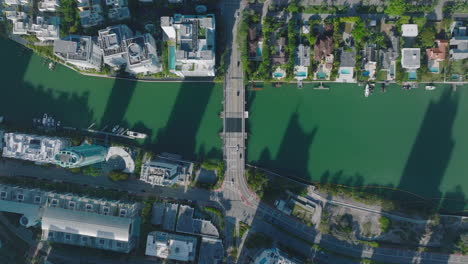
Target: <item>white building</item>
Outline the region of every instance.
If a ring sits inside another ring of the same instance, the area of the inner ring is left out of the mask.
[[[408,70],[416,70],[420,68],[420,49],[418,48],[403,48],[402,51],[402,56],[401,63],[402,67]]]
[[[338,71],[338,78],[335,80],[338,82],[346,82],[348,83],[357,81],[354,78],[354,69],[356,62],[356,53],[353,47],[351,51],[346,51],[342,48],[340,59],[340,67]]]
[[[32,135],[17,133],[5,133],[4,138],[3,157],[27,160],[43,163],[54,163],[53,157],[63,148],[68,147],[69,143],[67,140],[61,138]]]
[[[127,58],[127,62],[126,71],[133,74],[149,74],[158,72],[162,71],[162,66],[156,52],[156,46],[154,38],[149,34],[144,34],[125,40],[125,45],[128,53]]]
[[[296,80],[302,80],[307,78],[308,74],[308,68],[310,65],[310,48],[309,46],[305,46],[301,44],[297,47],[295,60],[294,75]]]
[[[172,17],[161,17],[161,26],[166,36],[167,40],[174,44],[169,45],[169,71],[181,77],[187,77],[191,76],[202,77],[215,76],[215,20],[214,15],[199,15],[188,16],[177,14]]]
[[[54,54],[61,59],[67,63],[69,63],[81,69],[94,69],[98,71],[101,69],[102,63],[102,50],[93,42],[92,38],[88,36],[84,36],[70,35],[61,40],[54,41]]]
[[[149,183],[154,186],[154,185],[161,186],[170,186],[177,183],[179,180],[183,180],[183,175],[182,168],[176,164],[158,161],[150,161],[143,164],[141,171],[140,180]]]
[[[133,37],[133,33],[129,27],[121,24],[121,25],[112,26],[105,29],[99,30],[99,45],[103,52],[104,59],[104,63],[110,66],[115,68],[119,68],[127,63],[128,58],[127,57],[128,54],[126,45],[124,41]]]
[[[0,184],[0,211],[21,214],[20,224],[26,227],[39,226],[42,230],[41,240],[72,245],[129,253],[137,244],[139,233],[139,217],[140,205],[127,203],[108,201],[100,199],[85,198],[71,194],[60,194],[34,189],[28,189]]]
[[[162,259],[177,260],[175,261],[186,262],[193,261],[195,258],[195,254],[197,242],[197,239],[194,237],[184,235],[180,235],[163,232],[154,231],[149,233],[147,239],[146,250],[145,254],[149,256],[154,256]]]
[[[79,11],[79,13],[81,24],[83,28],[87,28],[91,27],[96,26],[104,22],[104,18],[102,15],[103,11],[99,1],[94,1],[90,3],[90,1],[88,0],[77,0],[77,7]]]
[[[29,5],[29,0],[4,0],[4,4],[9,5]]]
[[[418,35],[418,26],[415,24],[404,24],[401,26],[402,36],[405,37],[417,37]]]
[[[39,16],[37,16],[36,21],[37,22],[32,24],[29,30],[30,32],[35,34],[37,38],[41,41],[58,40],[59,38],[59,26],[60,22],[58,17],[51,17],[47,19],[43,17]]]
[[[272,248],[270,249],[266,249],[259,254],[256,258],[254,262],[254,264],[299,264],[300,262],[288,257],[288,256],[277,248]]]
[[[57,11],[60,4],[59,0],[42,0],[38,2],[38,7],[39,11],[44,12],[55,12]]]
[[[7,10],[9,11],[4,11],[4,12],[6,19],[11,21],[14,23],[18,21],[22,21],[27,20],[28,17],[26,13],[25,12],[21,12],[14,10]]]

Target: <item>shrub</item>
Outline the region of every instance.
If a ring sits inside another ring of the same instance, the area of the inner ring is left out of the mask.
[[[379,221],[382,234],[383,233],[384,233],[388,232],[391,226],[391,220],[389,218],[382,216],[379,219]]]
[[[108,176],[111,180],[116,181],[120,181],[127,180],[129,176],[130,175],[121,171],[112,171],[110,172],[109,172]]]

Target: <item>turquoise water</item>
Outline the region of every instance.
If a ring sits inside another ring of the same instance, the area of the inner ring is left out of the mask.
[[[408,72],[408,78],[411,80],[416,80],[417,78],[417,73],[414,71],[410,71],[412,72]]]
[[[317,72],[317,78],[321,79],[325,79],[326,77],[326,73],[322,72]]]
[[[256,52],[258,57],[259,55],[261,58],[262,54],[262,48],[259,46],[257,46]]]
[[[283,73],[277,72],[276,71],[273,75],[274,77],[279,78],[283,77]]]
[[[176,60],[176,56],[175,58],[176,54],[175,55],[176,51],[176,47],[174,46],[169,46],[169,68],[170,70],[174,70],[175,68]]]
[[[441,197],[450,197],[452,205],[462,207],[468,187],[466,175],[468,168],[468,86],[458,88],[454,95],[450,86],[439,86],[435,91],[427,91],[423,88],[408,90],[402,90],[400,86],[391,85],[384,94],[377,89],[368,99],[364,97],[363,88],[352,84],[328,84],[330,91],[323,91],[311,89],[317,84],[304,84],[303,89],[297,89],[296,85],[284,85],[280,88],[266,87],[262,90],[249,92],[249,108],[247,158],[248,162],[284,175],[300,177],[313,181],[331,182],[354,186],[373,185],[394,188],[439,201]],[[416,201],[418,196],[401,196]]]
[[[296,75],[298,77],[306,77],[307,75],[307,73],[305,72],[297,72]]]
[[[439,68],[437,67],[431,67],[430,70],[430,72],[436,73],[439,72]]]
[[[348,69],[342,69],[339,71],[343,74],[350,74],[350,70]]]

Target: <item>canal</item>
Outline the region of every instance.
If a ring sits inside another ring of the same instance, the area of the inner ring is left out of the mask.
[[[315,182],[328,182],[356,186],[378,186],[402,191],[394,191],[409,199],[418,200],[423,197],[437,203],[449,203],[452,210],[464,210],[466,203],[465,193],[468,189],[468,87],[461,87],[453,94],[450,86],[440,87],[433,91],[427,91],[423,88],[407,91],[395,86],[391,87],[383,94],[378,86],[369,98],[364,97],[362,87],[350,84],[333,84],[329,91],[313,89],[314,83],[298,90],[295,85],[287,85],[280,88],[265,87],[261,90],[249,91],[249,109],[248,162],[284,175],[300,177]]]
[[[405,91],[393,86],[384,94],[377,89],[369,98],[364,98],[362,88],[351,84],[333,84],[330,91],[314,90],[312,85],[306,85],[301,90],[292,85],[279,88],[265,87],[261,90],[249,91],[248,105],[249,109],[247,157],[249,163],[261,166],[281,174],[299,177],[312,181],[337,183],[352,186],[372,186],[400,190],[396,193],[409,194],[408,199],[426,198],[438,203],[448,203],[453,210],[465,210],[466,204],[468,156],[468,87],[461,87],[454,94],[449,87],[440,87],[432,92],[421,89]],[[48,70],[42,59],[9,40],[0,39],[1,77],[0,116],[5,116],[7,121],[19,126],[30,127],[32,118],[47,113],[62,121],[62,125],[84,128],[95,122],[97,128],[118,125],[149,134],[149,139],[145,143],[155,151],[177,153],[191,159],[222,158],[222,143],[218,133],[222,130],[222,122],[218,115],[222,108],[222,85],[207,83],[145,83],[83,76],[59,65],[54,71]]]
[[[147,83],[83,76],[63,66],[58,66],[52,72],[43,63],[43,59],[13,42],[0,38],[0,57],[2,61],[0,68],[2,78],[0,98],[0,116],[5,116],[6,120],[19,126],[31,127],[33,117],[41,117],[45,112],[57,118],[65,126],[86,128],[95,122],[95,128],[118,125],[149,134],[149,139],[145,143],[154,150],[160,152],[164,151],[180,154],[187,158],[222,158],[221,141],[218,133],[222,130],[222,121],[218,115],[222,108],[221,102],[223,94],[222,85],[207,83]]]

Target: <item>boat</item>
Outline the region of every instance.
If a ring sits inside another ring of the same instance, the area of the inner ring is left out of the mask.
[[[54,70],[55,68],[55,63],[53,62],[49,62],[48,66],[49,70]]]
[[[127,132],[126,130],[126,135],[129,137],[137,139],[144,139],[148,136],[146,134],[133,131],[128,130]]]
[[[434,86],[427,85],[429,86],[425,86],[425,90],[434,90],[437,88]]]
[[[365,98],[366,96],[367,98],[370,94],[370,85],[368,84],[366,84],[364,91]]]

